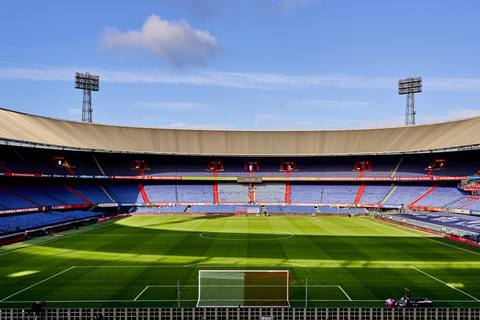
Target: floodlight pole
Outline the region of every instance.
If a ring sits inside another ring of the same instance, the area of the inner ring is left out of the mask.
[[[414,105],[414,93],[418,93],[422,92],[422,81],[421,77],[412,78],[414,77],[409,77],[405,79],[400,79],[398,82],[398,92],[400,95],[407,94],[406,102],[405,123],[406,126],[411,125],[415,125],[415,115],[416,113]]]
[[[405,124],[406,126],[411,125],[415,125],[415,115],[416,113],[414,107],[414,94],[412,93],[408,93],[406,99],[406,107],[405,120]]]
[[[88,74],[90,73],[78,73],[78,71],[75,75],[75,88],[84,90],[83,91],[82,118],[82,122],[87,122],[92,123],[92,111],[93,111],[91,103],[91,91],[99,91],[99,76]]]
[[[91,90],[88,90],[84,89],[83,91],[83,95],[82,114],[82,122],[87,122],[92,123],[92,115],[91,96]]]

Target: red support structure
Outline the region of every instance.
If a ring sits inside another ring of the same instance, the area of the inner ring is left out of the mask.
[[[219,204],[219,200],[218,187],[218,183],[216,182],[214,182],[213,185],[214,198],[214,202],[215,204]]]
[[[143,184],[139,183],[138,182],[138,186],[141,193],[142,197],[144,201],[147,205],[150,204],[148,197],[144,189]]]
[[[94,205],[94,203],[93,203],[89,200],[80,194],[75,190],[69,186],[65,184],[63,184],[65,187],[74,193],[79,197],[91,205]]]
[[[250,184],[249,197],[250,195],[250,203],[254,203],[255,201],[255,188],[254,184]]]
[[[291,185],[288,181],[286,184],[286,185],[285,203],[289,205],[291,201],[290,198]]]
[[[364,191],[365,187],[365,183],[362,183],[360,186],[359,190],[356,197],[354,204],[358,204],[360,201]],[[363,171],[360,172],[363,173]]]
[[[436,184],[421,196],[407,206],[411,206],[423,198],[438,187],[439,185],[440,184]]]
[[[477,201],[478,200],[480,199],[473,198],[475,199],[471,199],[473,200],[463,205],[458,207],[457,209],[460,209]]]

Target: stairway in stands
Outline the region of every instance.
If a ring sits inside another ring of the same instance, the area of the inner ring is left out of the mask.
[[[411,206],[413,205],[420,200],[437,188],[439,185],[440,184],[436,184],[415,200],[407,206]]]
[[[117,203],[117,202],[107,191],[102,185],[99,185],[100,187],[103,191],[109,198],[113,203]]]
[[[390,196],[396,189],[398,186],[399,185],[391,184],[392,188],[387,194],[380,202],[381,205],[383,205],[383,204]]]
[[[98,161],[95,156],[95,155],[92,154],[92,156],[99,169],[102,174],[102,175],[106,175],[103,169]],[[104,190],[107,194],[108,196],[108,193]]]

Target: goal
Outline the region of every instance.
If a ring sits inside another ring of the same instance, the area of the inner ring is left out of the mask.
[[[197,307],[236,307],[240,306],[247,307],[259,306],[268,307],[289,307],[289,270],[199,270],[199,289]]]

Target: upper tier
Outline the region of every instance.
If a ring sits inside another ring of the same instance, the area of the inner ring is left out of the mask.
[[[457,148],[480,145],[480,117],[442,123],[391,128],[317,131],[240,131],[169,129],[130,127],[95,124],[61,120],[25,114],[3,109],[0,109],[0,139],[67,147],[105,151],[166,154],[195,155],[254,156],[298,156],[345,155],[399,153]]]

